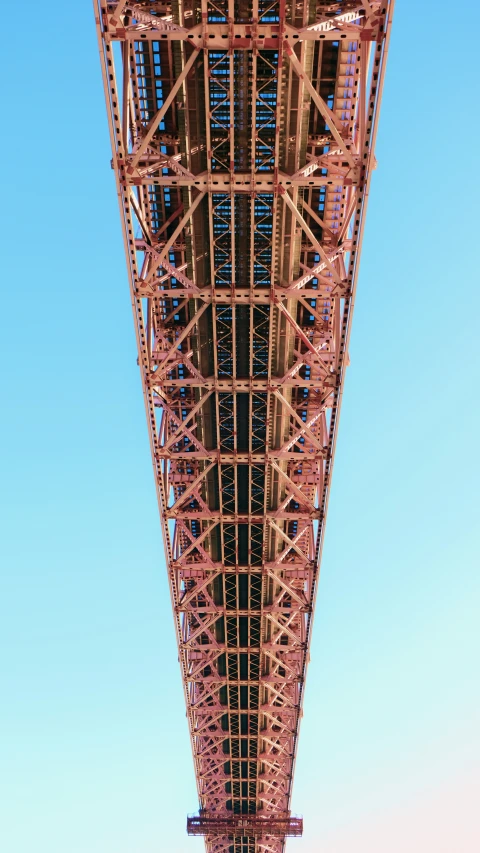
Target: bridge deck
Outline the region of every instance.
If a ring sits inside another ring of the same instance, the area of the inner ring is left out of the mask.
[[[96,1],[97,22],[117,184],[130,277],[139,354],[202,816],[188,823],[192,832],[205,834],[208,853],[282,853],[286,835],[301,832],[299,820],[290,817],[291,790],[309,644],[355,288],[393,3],[307,2],[292,5],[282,0],[212,0],[139,3]]]

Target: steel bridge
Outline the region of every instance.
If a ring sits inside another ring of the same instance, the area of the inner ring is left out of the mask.
[[[188,833],[205,835],[207,853],[283,853],[286,837],[302,833],[302,820],[290,813],[291,791],[321,553],[362,238],[393,9],[393,0],[299,0],[172,0],[145,2],[95,0],[95,11],[117,187],[129,274],[141,372],[200,804],[200,815],[188,818]]]

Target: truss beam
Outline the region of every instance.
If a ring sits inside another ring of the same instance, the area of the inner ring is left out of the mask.
[[[311,631],[362,238],[393,7],[393,1],[318,0],[316,11],[280,0],[254,0],[250,11],[231,0],[186,0],[181,4],[94,0],[116,182],[122,220],[141,373],[201,814],[188,820],[188,832],[204,835],[207,853],[284,853],[287,836],[301,834],[301,821],[289,813]]]

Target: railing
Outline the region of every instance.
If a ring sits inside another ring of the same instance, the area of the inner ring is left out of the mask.
[[[301,837],[303,832],[303,817],[260,817],[256,815],[249,816],[241,815],[234,815],[230,817],[194,815],[187,818],[187,833],[192,836],[219,835],[231,835],[247,837],[262,837],[267,836],[282,837]]]

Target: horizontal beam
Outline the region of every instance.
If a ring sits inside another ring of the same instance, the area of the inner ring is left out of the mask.
[[[327,449],[319,449],[312,452],[305,453],[297,452],[276,452],[272,450],[262,453],[246,453],[233,451],[229,453],[223,453],[215,450],[203,452],[188,451],[182,452],[177,452],[163,451],[161,448],[155,452],[155,456],[159,459],[186,460],[187,461],[202,460],[209,461],[216,460],[222,464],[230,465],[235,463],[240,464],[267,464],[271,459],[290,461],[301,463],[306,461],[321,460],[327,456]]]
[[[277,287],[267,289],[261,288],[252,289],[240,288],[225,290],[198,285],[193,295],[191,288],[173,287],[164,287],[159,279],[157,287],[155,280],[150,284],[140,280],[135,289],[135,295],[140,298],[148,297],[181,298],[190,298],[194,297],[208,303],[227,304],[276,305],[278,299],[299,299],[340,298],[346,294],[346,286],[336,285],[330,279],[328,285],[323,281],[318,285],[318,289],[305,287],[299,288],[292,286],[285,289]],[[176,277],[173,266],[169,277]],[[182,272],[178,271],[179,278]],[[311,274],[310,280],[315,276]]]
[[[179,175],[155,177],[137,177],[133,171],[130,175],[124,168],[129,164],[124,161],[118,161],[121,168],[119,175],[121,183],[126,186],[194,187],[203,192],[228,194],[235,193],[273,193],[282,194],[288,187],[333,187],[352,186],[358,182],[358,178],[347,177],[342,175],[328,176],[298,176],[279,173],[256,172],[252,178],[252,173],[218,172],[203,172],[192,177]]]
[[[321,384],[318,379],[310,380],[295,377],[287,380],[281,377],[274,377],[264,380],[255,378],[251,379],[217,379],[213,377],[174,379],[162,377],[155,378],[155,374],[151,374],[145,378],[151,388],[197,387],[216,390],[220,392],[266,392],[287,387],[309,388],[319,390],[324,387],[333,390],[336,386],[335,374],[331,373]]]
[[[179,510],[175,511],[167,510],[166,517],[170,519],[199,520],[218,520],[225,524],[230,524],[234,523],[243,524],[255,524],[266,523],[272,519],[289,520],[303,520],[317,519],[321,518],[321,511],[318,509],[313,509],[307,513],[298,511],[294,512],[281,512],[276,510],[266,514],[230,514],[214,510],[185,511]]]
[[[120,26],[109,26],[104,32],[105,42],[120,41],[187,41],[198,49],[229,51],[230,45],[236,50],[266,50],[279,49],[282,38],[292,44],[311,41],[333,41],[359,39],[363,33],[364,41],[374,41],[378,39],[378,32],[372,28],[363,28],[343,26],[341,30],[335,29],[331,26],[322,30],[304,28],[300,29],[286,23],[282,33],[278,24],[257,24],[255,33],[252,24],[231,23],[233,24],[209,23],[203,28],[201,24],[188,29],[179,27],[175,29],[139,29]]]

